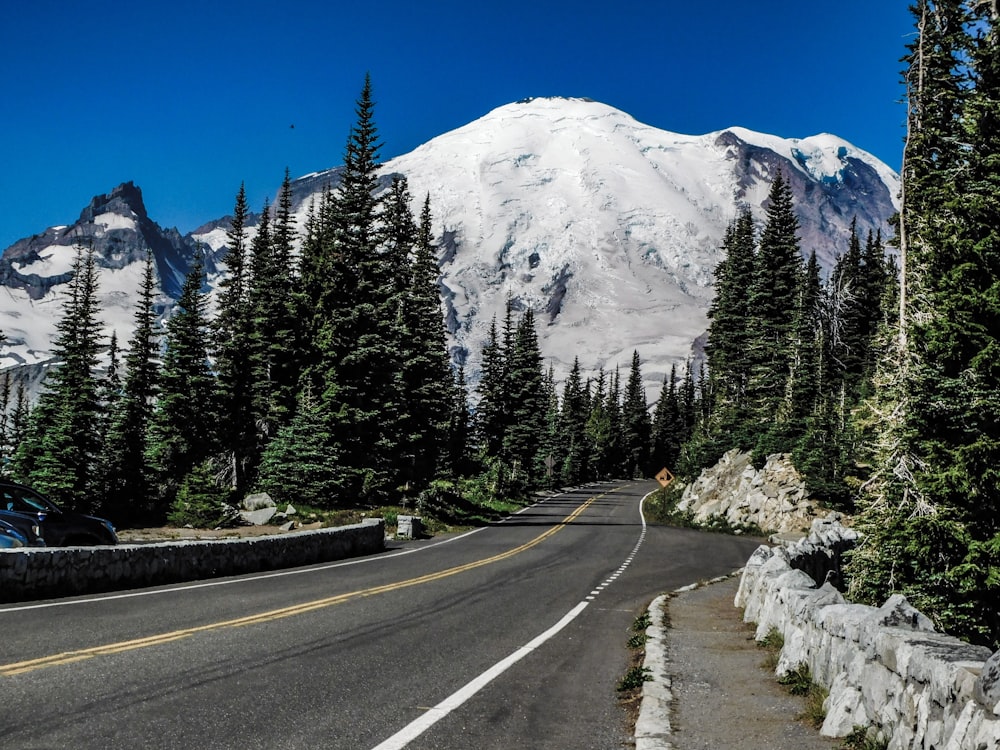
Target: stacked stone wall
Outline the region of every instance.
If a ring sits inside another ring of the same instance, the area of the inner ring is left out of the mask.
[[[0,551],[0,601],[8,602],[134,588],[308,565],[379,552],[384,549],[384,520],[371,519],[362,524],[269,536],[203,541],[185,541],[93,547],[56,548],[25,548]]]
[[[929,619],[896,595],[879,608],[847,602],[830,582],[817,583],[804,569],[824,569],[820,559],[835,560],[854,539],[854,532],[834,521],[816,522],[814,532],[806,539],[787,547],[759,547],[747,563],[735,603],[744,609],[744,620],[756,623],[758,641],[776,629],[785,639],[776,672],[780,675],[806,664],[814,681],[830,690],[822,733],[831,737],[845,737],[856,727],[864,727],[886,739],[889,750],[1000,750],[1000,655],[937,632]]]

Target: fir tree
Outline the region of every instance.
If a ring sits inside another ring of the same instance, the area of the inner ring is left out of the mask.
[[[95,256],[92,248],[85,253],[78,252],[74,265],[71,287],[53,348],[54,355],[61,363],[46,379],[46,387],[32,412],[24,439],[19,444],[15,462],[15,474],[69,509],[90,510],[93,502],[95,467],[99,446],[100,409],[96,371],[100,341]]]
[[[727,230],[722,247],[725,257],[715,271],[715,295],[708,314],[711,320],[706,351],[712,393],[711,418],[706,431],[706,459],[710,465],[730,447],[751,448],[752,438],[748,433],[748,415],[747,390],[749,370],[748,352],[750,347],[749,328],[753,315],[749,300],[749,294],[754,276],[755,241],[753,220],[749,211],[744,211]]]
[[[401,193],[402,203],[400,207],[401,239],[410,231],[412,254],[399,253],[402,266],[398,275],[405,283],[399,294],[403,308],[403,334],[400,342],[404,396],[405,431],[408,437],[413,458],[411,477],[419,488],[424,488],[447,464],[449,433],[452,428],[467,434],[467,410],[464,381],[459,387],[454,384],[448,355],[438,282],[440,273],[432,233],[432,223],[429,195],[425,198],[418,225],[413,228],[412,219],[407,222],[409,195],[403,183]],[[452,405],[457,402],[465,412],[452,415]],[[467,438],[461,437],[459,443],[464,443]],[[449,424],[454,417],[460,421]]]
[[[798,222],[794,214],[791,188],[779,172],[772,185],[768,200],[767,217],[754,263],[754,273],[749,291],[748,306],[753,312],[748,331],[747,360],[747,400],[749,425],[757,431],[753,446],[755,457],[759,459],[770,453],[788,450],[790,446],[772,438],[789,418],[788,385],[793,362],[796,333],[795,313],[800,296],[802,265],[797,236]]]
[[[482,351],[481,362],[481,377],[477,387],[478,403],[475,414],[475,428],[476,442],[480,453],[485,457],[499,457],[504,442],[507,424],[507,383],[505,377],[506,366],[505,361],[506,357],[498,336],[495,316],[491,321],[488,339]]]
[[[999,309],[996,292],[1000,270],[996,237],[997,161],[996,120],[1000,99],[996,78],[997,37],[995,4],[921,0],[913,8],[919,34],[909,49],[907,75],[908,124],[902,171],[903,191],[899,234],[902,266],[899,336],[891,353],[897,369],[882,376],[883,389],[871,408],[877,416],[876,470],[862,499],[859,526],[867,535],[851,561],[853,593],[875,602],[897,590],[952,633],[994,645],[1000,643],[1000,619],[992,606],[1000,592],[1000,500],[997,463],[1000,443],[1000,392],[996,364]]]
[[[228,251],[225,260],[229,272],[219,284],[218,310],[214,319],[215,363],[217,374],[219,423],[216,427],[220,446],[224,457],[223,471],[231,487],[240,495],[249,487],[252,466],[257,462],[256,417],[254,410],[254,381],[253,330],[249,291],[250,287],[246,223],[249,215],[244,184],[240,185],[227,238]],[[261,244],[267,245],[269,241],[266,206],[261,221]]]
[[[152,256],[147,254],[138,302],[134,317],[135,325],[125,357],[125,373],[122,386],[122,394],[111,410],[107,437],[103,446],[101,511],[120,523],[133,522],[151,509],[150,468],[147,461],[148,433],[156,393],[158,342],[155,332],[155,317],[154,302],[155,282]]]
[[[543,367],[532,312],[530,308],[522,316],[517,327],[512,348],[508,360],[510,419],[504,438],[504,453],[513,466],[517,467],[532,479],[538,478],[536,461],[539,435],[543,433],[545,428],[546,398]]]
[[[564,445],[561,475],[564,484],[575,485],[585,480],[589,474],[593,453],[587,430],[587,422],[589,410],[588,395],[584,386],[579,360],[575,357],[573,366],[564,384],[560,416],[560,430]]]
[[[641,364],[638,352],[634,350],[632,358],[629,377],[624,394],[622,413],[623,432],[628,476],[633,477],[647,476],[649,472],[651,426],[641,372]]]
[[[330,424],[332,416],[312,394],[311,388],[307,385],[301,394],[291,422],[280,429],[278,434],[264,451],[257,486],[279,503],[299,503],[324,508],[333,507],[344,492],[344,477],[335,470],[339,458]]]
[[[199,258],[187,275],[174,312],[166,324],[165,349],[159,380],[159,395],[150,425],[149,458],[154,472],[159,512],[165,512],[175,498],[180,484],[190,472],[215,453],[217,446],[215,403],[216,387],[208,359],[210,332],[205,310],[206,301],[201,289],[203,278],[203,267]]]

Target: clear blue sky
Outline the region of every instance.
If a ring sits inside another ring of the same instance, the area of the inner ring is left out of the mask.
[[[371,72],[384,159],[406,152],[501,105],[529,96],[587,96],[624,110],[650,126],[695,135],[736,125],[791,138],[831,131],[899,168],[904,122],[899,60],[913,31],[906,0],[843,0],[833,3],[660,0],[462,0],[297,1],[207,0],[74,2],[33,0],[7,4],[0,19],[0,145],[0,248],[55,224],[72,223],[92,196],[131,179],[141,187],[152,219],[185,232],[231,211],[240,181],[245,181],[253,210],[275,193],[287,165],[293,177],[340,164],[365,72]]]

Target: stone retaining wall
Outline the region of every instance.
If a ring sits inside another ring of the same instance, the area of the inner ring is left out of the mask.
[[[384,549],[384,520],[370,519],[363,524],[270,536],[204,541],[187,541],[76,548],[25,548],[0,551],[0,601],[8,602],[166,584],[199,579],[248,573],[313,564],[379,552]]]
[[[814,555],[823,535],[830,541],[839,535],[830,522],[806,539],[787,548],[761,546],[753,555],[745,568],[735,604],[745,609],[744,620],[757,623],[756,639],[761,640],[775,627],[785,638],[777,670],[782,675],[804,663],[809,667],[813,680],[829,690],[823,735],[843,738],[857,726],[872,728],[888,741],[888,749],[1000,750],[1000,654],[936,632],[930,620],[896,595],[880,608],[848,603],[829,582],[820,586],[796,565],[799,555]]]

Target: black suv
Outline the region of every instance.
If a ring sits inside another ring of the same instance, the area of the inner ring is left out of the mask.
[[[107,520],[61,509],[43,496],[27,487],[9,481],[0,481],[0,520],[12,526],[25,536],[31,545],[55,547],[70,546],[114,545],[119,542],[113,525]]]

